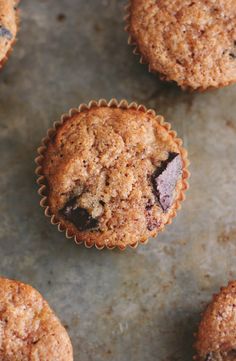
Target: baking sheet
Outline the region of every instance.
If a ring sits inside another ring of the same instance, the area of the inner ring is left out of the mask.
[[[230,279],[236,278],[236,186],[236,86],[202,94],[184,93],[175,86],[163,84],[143,66],[139,64],[127,43],[127,36],[123,29],[123,7],[126,1],[116,0],[23,0],[21,4],[21,27],[14,51],[7,65],[0,74],[0,247],[1,253],[0,274],[29,283],[41,291],[67,328],[73,343],[75,360],[92,361],[190,361],[192,354],[193,333],[196,329],[200,313],[214,292]],[[124,252],[88,250],[67,240],[51,226],[38,205],[39,200],[34,173],[34,160],[36,149],[49,126],[70,108],[100,97],[134,100],[156,109],[170,121],[183,139],[189,151],[192,175],[188,194],[182,210],[171,226],[155,240],[151,240],[148,245]]]

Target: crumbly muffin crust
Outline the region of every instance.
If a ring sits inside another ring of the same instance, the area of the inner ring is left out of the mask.
[[[236,281],[228,283],[230,284],[226,287],[221,289],[220,293],[214,297],[212,301],[204,313],[201,321],[199,327],[196,344],[197,356],[198,361],[236,361]]]
[[[73,361],[72,348],[68,335],[46,302],[38,292],[28,285],[16,281],[0,278],[0,360],[5,361]]]
[[[236,4],[235,0],[201,0],[197,1],[187,0],[177,0],[173,1],[165,0],[131,0],[129,23],[128,29],[132,38],[143,58],[149,65],[151,71],[160,73],[163,79],[177,82],[183,88],[189,88],[202,90],[224,86],[236,81]]]
[[[18,0],[0,0],[0,67],[4,62],[16,39],[17,29],[17,8]]]
[[[182,192],[186,187],[186,182],[182,182],[186,175],[186,169],[183,173],[183,161],[182,154],[185,152],[181,146],[181,142],[174,137],[174,133],[167,130],[165,126],[161,125],[162,117],[136,109],[123,109],[116,107],[97,106],[76,113],[61,124],[54,135],[50,140],[43,155],[41,174],[45,177],[47,184],[47,201],[50,211],[60,223],[72,235],[76,235],[77,241],[83,242],[89,247],[95,245],[99,248],[107,247],[112,248],[117,246],[122,249],[129,245],[135,245],[139,242],[145,242],[148,237],[156,235],[175,214],[177,201],[182,197]]]

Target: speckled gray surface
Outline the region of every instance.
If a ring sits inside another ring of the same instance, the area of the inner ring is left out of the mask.
[[[230,279],[236,278],[236,111],[236,99],[235,86],[203,94],[187,94],[172,85],[162,84],[140,64],[127,45],[127,36],[123,31],[123,0],[24,0],[21,4],[21,25],[19,40],[7,65],[0,74],[0,247],[1,253],[0,274],[27,282],[40,290],[67,327],[74,346],[75,360],[92,361],[190,361],[192,354],[192,335],[196,328],[200,313],[212,294]],[[171,226],[156,239],[134,251],[118,252],[89,250],[75,245],[51,226],[38,205],[39,200],[35,183],[34,168],[35,151],[47,129],[64,111],[92,98],[114,97],[138,101],[156,109],[165,116],[184,139],[191,161],[191,188],[181,211]]]

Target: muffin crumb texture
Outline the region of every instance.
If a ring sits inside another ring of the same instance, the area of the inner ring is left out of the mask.
[[[103,106],[85,110],[70,117],[59,127],[47,146],[42,167],[48,186],[47,197],[51,214],[55,215],[70,233],[76,235],[77,239],[90,245],[107,246],[113,247],[117,246],[121,248],[141,241],[145,241],[148,237],[153,236],[167,223],[174,210],[176,201],[179,197],[182,189],[183,161],[179,144],[173,136],[160,122],[162,118],[143,111],[132,109],[111,108]]]
[[[149,64],[151,70],[160,73],[163,79],[175,81],[183,88],[189,88],[203,90],[208,88],[224,86],[236,81],[236,4],[235,0],[201,0],[197,1],[187,0],[179,0],[175,1],[163,0],[131,0],[130,18],[129,31],[133,40],[142,56],[145,62]]]
[[[213,300],[207,308],[200,323],[196,342],[197,358],[198,361],[236,361],[236,281],[230,283],[227,287],[221,289],[220,293],[213,298]]]
[[[0,67],[5,60],[8,53],[11,49],[16,38],[17,30],[17,5],[18,1],[12,0],[0,0]]]
[[[5,361],[73,361],[72,348],[68,335],[46,302],[36,290],[29,286],[16,281],[0,278],[0,360]]]

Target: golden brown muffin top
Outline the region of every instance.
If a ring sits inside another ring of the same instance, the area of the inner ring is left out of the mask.
[[[13,0],[0,0],[0,62],[4,59],[6,55],[11,48],[16,38],[17,28],[17,21],[16,6],[18,2],[19,1]]]
[[[236,361],[236,281],[230,283],[227,287],[221,289],[220,293],[213,298],[213,300],[207,308],[203,315],[202,319],[199,326],[196,345],[198,356],[197,360],[202,361]]]
[[[43,165],[43,175],[47,178],[48,188],[48,201],[51,212],[79,239],[90,245],[107,246],[121,246],[132,245],[153,235],[165,224],[171,215],[182,188],[182,159],[180,146],[166,128],[159,123],[162,118],[140,110],[103,107],[96,107],[76,114],[67,120],[58,129],[55,135],[48,144]]]
[[[165,0],[131,0],[130,34],[136,43],[140,52],[144,58],[150,65],[151,70],[161,73],[166,80],[175,80],[182,88],[205,89],[212,87],[217,87],[226,85],[232,82],[236,81],[236,0],[200,0],[196,1],[188,0],[177,0],[173,1]]]
[[[5,361],[73,361],[72,348],[68,335],[46,302],[38,292],[28,285],[16,281],[0,278],[0,360]]]

